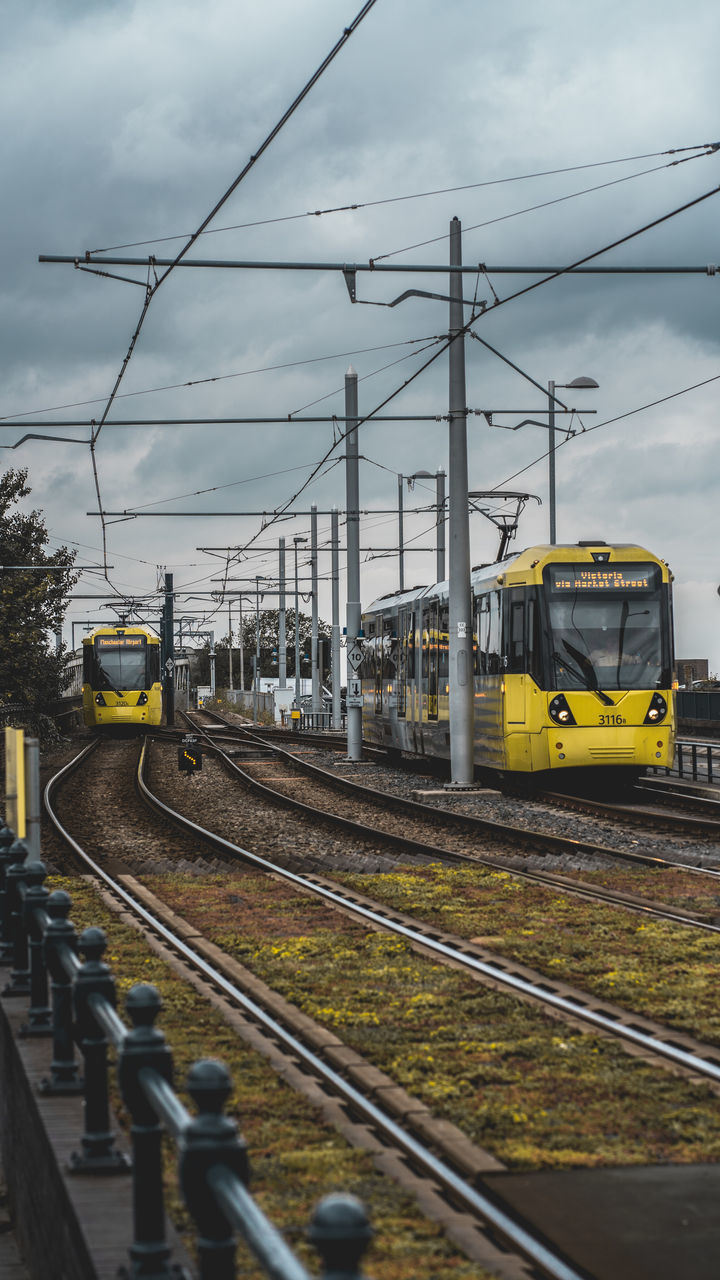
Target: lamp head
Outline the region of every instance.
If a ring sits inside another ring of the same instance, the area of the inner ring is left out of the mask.
[[[569,383],[564,385],[569,389],[595,389],[599,388],[599,383],[591,377],[580,376],[574,379]]]

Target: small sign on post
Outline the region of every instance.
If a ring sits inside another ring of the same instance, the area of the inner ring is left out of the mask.
[[[346,656],[348,667],[356,676],[363,662],[363,652],[361,647],[356,640],[349,649],[348,647]]]
[[[346,707],[363,707],[362,682],[358,677],[348,678],[346,698]]]

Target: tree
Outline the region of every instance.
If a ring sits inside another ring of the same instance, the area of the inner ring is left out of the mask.
[[[0,655],[0,710],[13,704],[17,711],[5,713],[5,721],[22,724],[45,737],[52,726],[45,714],[52,703],[60,697],[65,681],[66,654],[63,649],[56,651],[51,635],[60,630],[67,603],[67,596],[78,577],[72,571],[75,555],[64,546],[49,555],[45,550],[49,537],[41,512],[34,510],[28,513],[13,508],[32,491],[26,483],[27,470],[10,470],[0,476]],[[49,570],[13,568],[23,566],[48,566]]]
[[[278,676],[278,652],[279,610],[260,610],[259,617],[260,657],[260,676]],[[254,611],[243,615],[242,641],[244,679],[246,688],[252,688],[253,659],[256,651],[256,617]],[[310,676],[310,661],[303,662],[303,655],[311,656],[312,618],[299,611],[299,633],[302,676]],[[289,608],[286,612],[286,664],[288,681],[295,678],[295,611]],[[227,687],[229,682],[228,639],[226,635],[216,643],[216,687]],[[323,668],[322,679],[327,680],[329,671],[331,627],[319,620],[318,627],[319,640],[326,642],[323,646]],[[207,643],[198,653],[198,683],[209,684],[209,647]],[[233,682],[237,689],[240,681],[240,636],[237,627],[233,633]]]

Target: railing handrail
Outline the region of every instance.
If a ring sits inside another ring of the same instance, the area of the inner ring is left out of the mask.
[[[248,1192],[249,1169],[246,1151],[234,1121],[222,1113],[233,1084],[223,1064],[207,1060],[193,1065],[186,1084],[199,1112],[195,1117],[185,1107],[171,1084],[172,1058],[163,1034],[153,1025],[162,1003],[156,987],[137,983],[127,994],[126,1009],[133,1026],[128,1029],[115,1007],[115,982],[102,958],[107,944],[103,930],[89,927],[78,940],[69,917],[71,899],[63,890],[47,893],[45,864],[29,858],[25,846],[5,827],[0,827],[0,950],[14,958],[9,993],[31,995],[30,1021],[40,1033],[53,1035],[53,1060],[50,1079],[41,1086],[46,1093],[80,1091],[72,1045],[77,1040],[85,1058],[82,1150],[71,1157],[71,1171],[124,1174],[130,1167],[126,1156],[116,1149],[110,1126],[107,1072],[107,1042],[116,1046],[121,1093],[132,1119],[135,1239],[129,1250],[131,1259],[152,1257],[163,1265],[168,1255],[162,1194],[162,1130],[167,1129],[178,1147],[180,1180],[184,1198],[198,1229],[197,1245],[201,1280],[234,1276],[235,1232],[240,1234],[271,1280],[310,1280],[310,1275]],[[363,1206],[352,1197],[329,1197],[317,1207],[309,1233],[320,1253],[337,1259],[339,1222],[341,1247],[347,1246],[343,1276],[360,1279],[357,1264],[371,1234]],[[48,1002],[48,969],[52,979],[52,1027]]]

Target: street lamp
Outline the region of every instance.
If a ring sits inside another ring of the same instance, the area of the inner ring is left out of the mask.
[[[555,394],[556,388],[569,389],[595,389],[600,386],[593,378],[581,376],[566,384],[557,384],[552,380],[548,382],[549,442],[548,460],[549,470],[549,540],[551,545],[556,545],[556,481],[555,458],[555,409],[556,399]]]
[[[299,601],[298,578],[298,545],[307,542],[307,537],[297,535],[293,537],[294,553],[295,583],[295,703],[298,710],[301,705],[300,649],[299,632]]]

